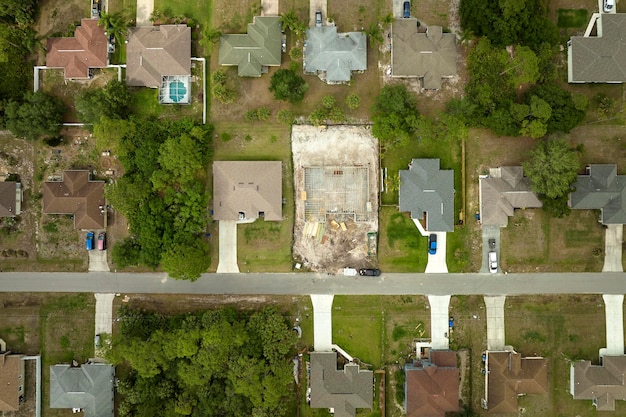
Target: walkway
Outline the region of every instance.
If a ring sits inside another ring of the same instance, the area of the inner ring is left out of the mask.
[[[623,272],[622,256],[623,234],[624,225],[620,224],[611,224],[607,226],[605,234],[605,257],[602,272]]]
[[[429,295],[428,297],[430,305],[431,315],[431,348],[437,350],[445,350],[449,349],[449,308],[450,296],[433,296]]]
[[[217,269],[217,273],[238,273],[239,269],[237,263],[237,221],[223,221],[223,220],[219,222],[219,260]]]
[[[623,307],[624,295],[602,295],[605,303],[606,325],[606,348],[601,351],[606,355],[624,355],[624,344]]]
[[[152,26],[150,19],[154,10],[154,0],[137,0],[136,19],[136,26]]]
[[[314,319],[314,350],[318,352],[331,352],[333,347],[332,340],[332,307],[334,296],[332,295],[321,295],[313,294],[310,295],[313,307]]]
[[[505,349],[505,333],[504,312],[505,296],[485,296],[484,299],[486,305],[487,325],[487,350],[494,351],[501,351]]]

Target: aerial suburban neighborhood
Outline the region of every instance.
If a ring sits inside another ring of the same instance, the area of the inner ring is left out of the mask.
[[[569,416],[626,415],[626,353],[624,341],[624,229],[626,211],[626,4],[613,0],[71,0],[3,0],[0,9],[0,413],[5,417],[116,416],[392,417]]]

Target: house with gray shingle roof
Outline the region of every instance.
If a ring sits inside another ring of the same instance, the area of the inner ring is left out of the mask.
[[[590,361],[580,361],[572,362],[570,366],[570,392],[574,399],[581,399],[592,400],[593,405],[599,411],[615,411],[615,400],[626,400],[626,383],[624,376],[626,373],[626,356],[602,356],[602,365],[592,365]]]
[[[21,214],[22,193],[21,182],[6,181],[4,182],[0,182],[0,217],[14,217],[17,215]]]
[[[413,159],[408,170],[400,170],[399,208],[400,212],[410,212],[412,219],[419,220],[426,232],[454,232],[454,170],[440,170],[440,159]]]
[[[262,217],[266,220],[275,221],[282,220],[282,162],[278,161],[214,161],[213,166],[213,180],[214,188],[213,207],[215,220],[234,220],[253,219]]]
[[[373,372],[368,370],[361,370],[359,365],[351,363],[345,364],[343,370],[337,368],[337,352],[312,352],[310,356],[311,364],[310,386],[311,390],[310,403],[311,408],[334,408],[334,417],[355,417],[357,408],[372,408],[373,400]]]
[[[626,176],[621,175],[617,175],[617,166],[608,164],[595,164],[588,166],[586,175],[579,175],[577,181],[574,185],[575,191],[570,194],[569,204],[572,209],[601,209],[601,223],[606,224],[626,224]]]
[[[244,77],[260,77],[263,73],[267,73],[267,66],[280,66],[282,57],[282,31],[279,16],[255,16],[253,22],[249,24],[247,34],[228,34],[220,36],[220,42],[218,64],[226,66],[238,66],[238,75]]]
[[[50,367],[50,408],[79,409],[84,412],[84,417],[113,417],[114,407],[114,394],[113,389],[114,385],[115,371],[113,365],[101,363],[88,363],[76,368],[67,364],[54,365]]]
[[[568,83],[622,83],[626,81],[626,14],[622,13],[611,14],[603,13],[594,13],[584,36],[573,36],[568,42]],[[595,37],[591,35],[595,25]]]
[[[506,166],[497,168],[490,168],[490,175],[479,178],[480,221],[484,225],[493,226],[506,227],[508,223],[508,216],[514,216],[514,209],[537,208],[542,207],[542,203],[537,196],[531,189],[530,180],[523,175],[523,168],[520,166]]]
[[[425,30],[420,30],[417,19],[413,18],[397,19],[392,23],[392,77],[422,78],[422,85],[424,89],[440,89],[442,84],[442,78],[449,78],[457,75],[456,64],[457,53],[456,46],[456,35],[449,33],[443,33],[442,26],[430,26]]]
[[[418,360],[405,366],[405,408],[407,417],[445,417],[447,413],[459,412],[459,369],[457,365],[457,357],[455,351],[429,350],[429,357]]]
[[[351,78],[352,71],[365,71],[367,67],[367,36],[362,32],[337,33],[337,26],[310,27],[306,32],[306,46],[304,52],[304,71],[308,74],[317,74],[328,84],[348,83]]]
[[[163,77],[172,76],[190,77],[191,73],[191,28],[185,25],[163,25],[159,26],[135,27],[130,29],[130,33],[128,37],[126,56],[126,85],[156,88],[162,87]]]

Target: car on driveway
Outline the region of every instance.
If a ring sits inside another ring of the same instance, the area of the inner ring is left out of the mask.
[[[492,273],[496,273],[498,269],[497,254],[495,251],[490,251],[488,254],[489,268],[489,272]]]
[[[494,239],[489,239],[488,242],[490,251],[491,250],[495,250],[496,246],[496,240]]]
[[[86,249],[89,251],[93,250],[94,246],[94,232],[89,231],[86,235],[85,246],[86,244]]]
[[[615,5],[615,0],[603,0],[603,11],[606,13],[611,13]]]
[[[364,276],[379,276],[380,274],[380,270],[378,269],[359,269],[359,275]]]
[[[315,14],[315,26],[317,27],[321,27],[322,25],[322,12],[318,10]]]
[[[429,235],[428,246],[428,253],[432,255],[436,254],[437,246],[437,235],[435,234],[431,234]]]
[[[100,249],[101,251],[106,249],[106,232],[100,232],[98,236],[98,241],[97,245],[99,251]]]
[[[411,8],[411,6],[410,1],[405,1],[403,4],[403,18],[410,18]]]

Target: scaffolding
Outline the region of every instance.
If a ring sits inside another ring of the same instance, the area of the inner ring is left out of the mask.
[[[371,209],[369,182],[369,167],[357,166],[325,166],[323,167],[305,167],[305,191],[302,196],[304,203],[305,221],[325,223],[328,215],[339,221],[350,220],[357,222],[368,222]]]

